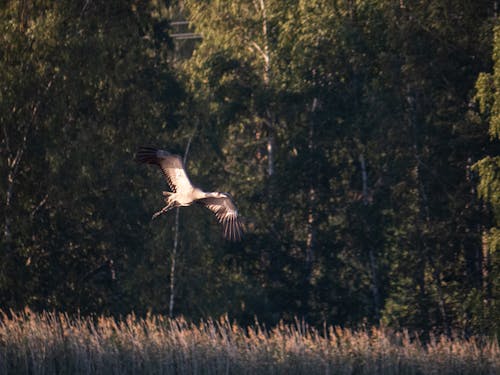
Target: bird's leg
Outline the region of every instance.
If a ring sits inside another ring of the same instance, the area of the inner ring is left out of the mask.
[[[165,198],[165,203],[166,201],[167,205],[159,211],[155,213],[152,217],[152,220],[156,219],[159,216],[165,213],[171,209],[177,206],[177,204],[174,198],[173,197],[174,193],[173,192],[163,191],[162,193]]]
[[[153,220],[157,218],[159,216],[165,213],[171,209],[174,208],[174,204],[173,203],[169,203],[168,205],[163,208],[159,211],[153,214],[152,219]]]

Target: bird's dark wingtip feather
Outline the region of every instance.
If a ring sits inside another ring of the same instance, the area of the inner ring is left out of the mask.
[[[241,241],[243,232],[242,227],[240,220],[236,217],[231,217],[226,219],[223,223],[223,235],[225,239],[232,242],[236,242]]]
[[[157,164],[158,163],[157,156],[157,149],[152,147],[141,146],[135,156],[134,160],[139,163]]]

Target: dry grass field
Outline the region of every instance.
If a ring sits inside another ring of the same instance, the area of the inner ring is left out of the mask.
[[[380,328],[353,330],[330,326],[318,331],[300,322],[291,325],[281,324],[271,329],[265,329],[258,324],[246,328],[233,324],[226,317],[216,321],[209,320],[196,324],[180,319],[173,319],[152,315],[143,319],[131,315],[119,320],[106,317],[73,318],[64,314],[48,313],[37,313],[27,310],[20,313],[2,313],[0,317],[0,374],[253,374],[371,374],[391,375],[400,374],[492,374],[500,374],[500,351],[497,340],[473,337],[466,339],[456,337],[434,336],[425,344],[407,332],[396,332]]]

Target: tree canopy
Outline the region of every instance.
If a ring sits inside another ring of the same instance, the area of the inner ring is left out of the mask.
[[[3,2],[0,6],[0,186],[2,230],[0,254],[0,309],[56,309],[70,312],[120,314],[132,311],[168,313],[175,296],[174,314],[194,319],[225,314],[245,324],[257,319],[270,323],[302,317],[312,324],[379,324],[425,330],[499,333],[500,160],[498,151],[500,102],[500,41],[495,2],[483,0],[471,2],[383,0],[337,1],[214,0],[178,2],[115,0],[105,2],[26,0]],[[246,232],[242,243],[223,242],[215,219],[201,208],[191,207],[150,222],[150,215],[162,206],[161,189],[166,186],[159,171],[134,163],[134,151],[141,145],[155,146],[186,156],[188,172],[194,183],[204,188],[231,192],[244,219]],[[175,21],[187,21],[192,39],[179,38]],[[175,269],[175,285],[168,282]]]

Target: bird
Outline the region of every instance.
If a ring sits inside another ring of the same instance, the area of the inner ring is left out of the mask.
[[[163,191],[164,199],[166,203],[165,207],[153,214],[152,220],[174,208],[181,207],[190,206],[195,203],[200,204],[212,211],[223,228],[223,237],[230,241],[241,241],[243,230],[241,220],[236,206],[232,198],[229,193],[221,192],[206,192],[193,185],[187,175],[183,159],[179,156],[166,151],[152,147],[140,147],[135,158],[137,162],[155,165],[159,166],[169,186],[171,191]]]

